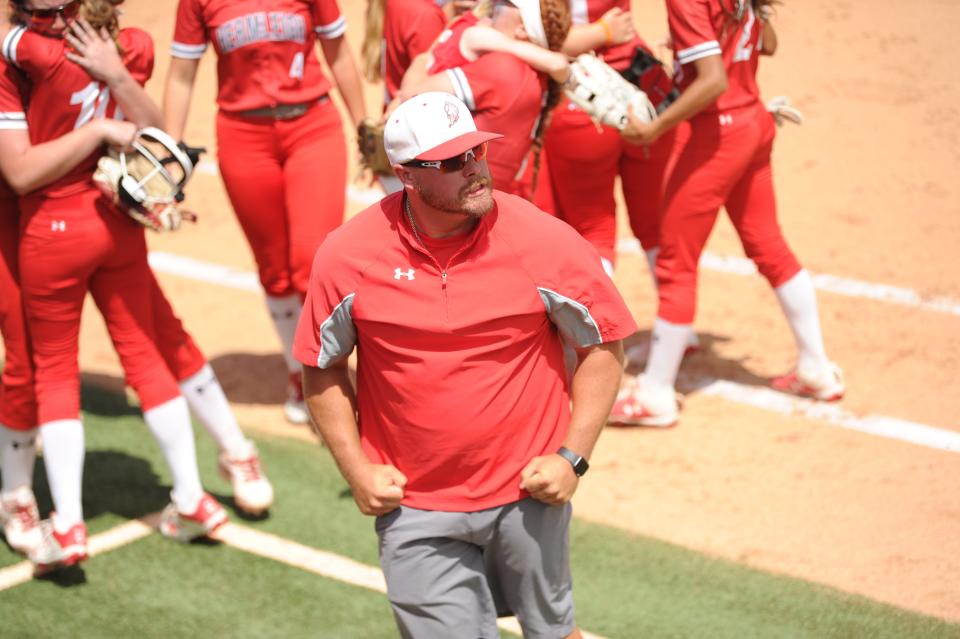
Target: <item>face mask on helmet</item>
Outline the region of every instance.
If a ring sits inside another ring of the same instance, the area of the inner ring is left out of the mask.
[[[100,159],[94,178],[103,191],[113,195],[115,203],[141,224],[156,231],[166,231],[178,229],[183,217],[176,206],[185,184],[191,176],[194,166],[189,156],[179,148],[174,140],[160,129],[148,127],[138,131],[129,151],[112,151],[110,155]]]

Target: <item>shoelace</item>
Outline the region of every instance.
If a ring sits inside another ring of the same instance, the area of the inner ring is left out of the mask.
[[[239,471],[245,481],[255,481],[259,480],[261,476],[258,459],[256,457],[252,457],[245,460],[239,460],[231,462],[231,465]]]
[[[32,509],[28,506],[17,506],[15,512],[15,516],[25,530],[29,530],[39,525],[39,521],[37,517],[34,516]]]

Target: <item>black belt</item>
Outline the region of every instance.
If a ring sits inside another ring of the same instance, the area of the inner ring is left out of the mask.
[[[261,117],[270,118],[278,120],[286,120],[298,118],[305,114],[310,108],[317,104],[321,104],[329,100],[328,96],[323,96],[318,100],[305,103],[291,104],[280,104],[273,107],[264,107],[236,112],[236,115],[244,117]]]

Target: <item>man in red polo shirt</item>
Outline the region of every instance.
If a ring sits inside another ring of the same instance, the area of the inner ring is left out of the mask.
[[[313,418],[364,514],[376,515],[381,559],[396,619],[403,637],[497,637],[496,615],[507,610],[517,613],[527,637],[579,637],[573,613],[568,550],[569,503],[615,397],[622,369],[622,339],[636,330],[635,322],[602,266],[597,251],[571,228],[517,197],[493,190],[485,158],[487,144],[499,135],[478,131],[466,105],[448,93],[424,93],[405,102],[390,116],[385,129],[385,148],[404,190],[385,198],[330,234],[317,252],[293,354],[303,363],[306,399]],[[357,346],[357,392],[353,392],[345,360]],[[565,347],[578,358],[570,375],[565,367]]]

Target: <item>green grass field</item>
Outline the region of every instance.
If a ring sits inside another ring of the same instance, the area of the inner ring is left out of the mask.
[[[180,638],[185,637],[372,638],[397,636],[388,604],[383,594],[332,580],[216,543],[174,544],[155,534],[91,559],[79,569],[0,591],[0,637]],[[584,629],[611,638],[728,638],[762,637],[857,638],[960,637],[960,627],[801,581],[764,573],[619,530],[576,521],[573,528],[572,547],[578,620]],[[323,449],[293,440],[258,439],[260,451],[279,498],[268,519],[247,522],[236,515],[225,483],[216,476],[214,445],[200,427],[196,427],[200,464],[206,485],[230,510],[234,522],[376,566],[376,541],[372,520],[359,514],[329,455]],[[86,389],[85,417],[88,447],[83,501],[91,534],[105,531],[129,519],[160,510],[166,504],[169,480],[158,450],[137,412],[121,397]],[[41,463],[37,463],[37,491],[44,513],[50,507]],[[22,561],[4,546],[0,548],[0,568]]]

